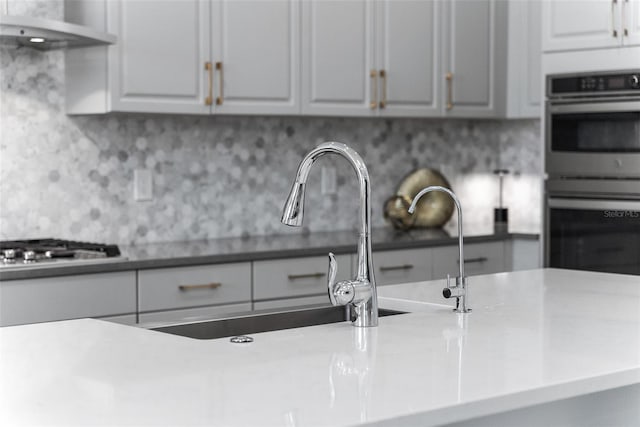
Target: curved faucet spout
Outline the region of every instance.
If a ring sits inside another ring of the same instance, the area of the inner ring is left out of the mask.
[[[450,190],[441,186],[431,186],[422,189],[414,198],[408,210],[409,214],[413,214],[416,208],[418,202],[422,196],[430,192],[437,191],[447,193],[453,200],[457,208],[458,220],[459,259],[460,259],[459,273],[460,277],[464,277],[464,270],[463,239],[462,210],[458,197]]]
[[[294,226],[301,226],[304,213],[304,196],[307,179],[312,166],[319,158],[327,154],[336,154],[340,155],[349,161],[357,175],[360,187],[360,221],[361,233],[370,233],[370,181],[367,168],[361,156],[354,150],[345,144],[337,142],[326,142],[319,145],[305,156],[299,165],[294,183],[284,208],[282,218],[282,222],[287,225]]]
[[[370,198],[371,191],[368,170],[363,160],[357,152],[346,145],[338,142],[326,142],[319,145],[305,156],[298,167],[296,177],[284,207],[281,222],[286,225],[295,226],[302,226],[304,211],[304,197],[307,179],[311,168],[317,159],[327,154],[337,154],[348,160],[356,173],[359,183],[359,200],[360,204],[359,221],[360,226],[358,248],[358,266],[356,278],[351,282],[356,296],[353,303],[357,317],[354,325],[359,326],[377,326],[377,296],[371,252],[371,203]]]
[[[447,288],[444,289],[443,294],[445,298],[456,297],[457,305],[454,311],[464,313],[472,311],[466,306],[467,302],[467,281],[464,275],[464,261],[463,238],[463,224],[462,210],[460,202],[456,195],[450,190],[441,186],[431,186],[422,189],[414,198],[408,210],[410,214],[414,213],[417,204],[423,195],[433,191],[443,192],[449,195],[453,200],[457,208],[458,220],[458,235],[459,257],[459,276],[456,280],[456,287],[449,287],[449,278],[447,278]]]

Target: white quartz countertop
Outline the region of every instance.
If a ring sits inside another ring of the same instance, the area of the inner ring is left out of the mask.
[[[380,307],[409,310],[413,313],[381,318],[378,328],[359,329],[343,323],[256,334],[252,344],[231,344],[228,339],[201,341],[90,319],[0,328],[0,425],[156,425],[293,426],[326,425],[336,426],[376,423],[427,425],[453,422],[589,393],[640,383],[640,277],[548,269],[471,277],[469,281],[471,314],[454,314],[440,295],[444,280],[379,287]]]

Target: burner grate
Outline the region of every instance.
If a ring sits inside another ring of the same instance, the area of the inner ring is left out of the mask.
[[[33,251],[37,253],[45,253],[49,251],[89,251],[102,253],[107,257],[117,257],[121,255],[120,251],[117,245],[104,244],[48,238],[43,239],[35,239],[8,241],[0,241],[0,251],[8,250],[12,249],[19,252]]]

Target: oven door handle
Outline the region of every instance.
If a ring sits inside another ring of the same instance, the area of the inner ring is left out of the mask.
[[[577,113],[605,113],[628,112],[635,112],[640,111],[640,99],[636,100],[622,100],[618,97],[613,99],[608,99],[607,102],[586,102],[582,103],[578,102],[564,103],[558,103],[551,101],[548,102],[548,111],[552,114]]]
[[[607,210],[630,211],[636,211],[640,212],[640,201],[624,200],[615,200],[573,199],[549,197],[548,204],[549,208],[571,209],[592,210]]]

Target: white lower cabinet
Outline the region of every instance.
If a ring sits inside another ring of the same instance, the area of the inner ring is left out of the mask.
[[[506,259],[505,246],[505,241],[500,241],[496,242],[464,244],[464,264],[465,276],[469,276],[502,272],[507,271],[509,264]],[[433,252],[433,279],[439,279],[446,278],[447,274],[454,278],[459,275],[459,251],[457,246],[445,246],[432,248]]]
[[[136,316],[136,276],[134,271],[122,272],[106,273],[5,281],[0,282],[0,326],[6,326],[90,317],[123,316],[121,315]]]
[[[253,298],[255,302],[286,298],[327,294],[327,283],[328,259],[325,255],[315,257],[293,258],[282,260],[257,261],[253,262],[254,273],[253,280],[254,286]],[[336,260],[338,264],[337,280],[342,280],[350,278],[351,266],[351,260],[350,255],[337,255]]]
[[[140,323],[148,322],[178,321],[196,316],[203,317],[203,310],[192,312],[179,310],[209,307],[204,310],[214,314],[226,309],[219,307],[245,304],[243,308],[251,309],[251,262],[239,263],[142,270],[138,271],[138,306]],[[238,311],[236,307],[227,307],[233,311]]]
[[[377,285],[384,285],[404,283],[430,280],[432,275],[431,267],[432,257],[432,252],[430,248],[419,248],[417,249],[411,249],[384,251],[378,251],[373,254],[374,270]],[[354,260],[358,258],[355,254]],[[356,261],[354,261],[354,266],[356,265]]]
[[[193,266],[33,279],[0,281],[0,326],[6,326],[89,317],[123,324],[147,327],[159,324],[194,321],[253,311],[330,304],[327,294],[328,260],[326,256],[316,256],[236,263]],[[449,273],[453,279],[458,275],[458,249],[457,244],[437,247],[378,251],[373,253],[373,259],[377,284],[385,285],[442,279]],[[540,267],[540,252],[538,239],[506,239],[502,241],[464,244],[465,275],[469,276]],[[336,255],[338,265],[337,280],[353,279],[357,266],[357,254]]]

